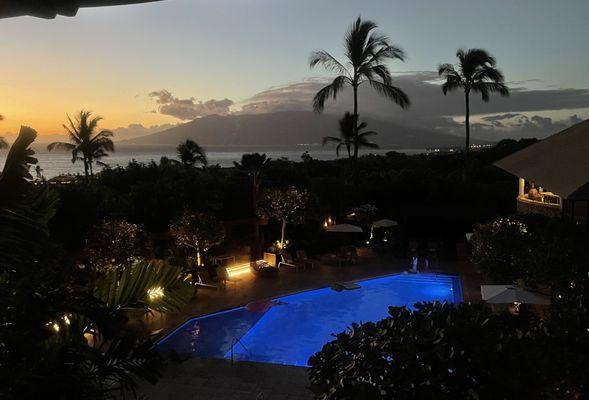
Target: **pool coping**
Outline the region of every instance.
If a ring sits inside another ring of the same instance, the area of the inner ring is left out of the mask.
[[[152,348],[156,348],[162,343],[190,322],[197,318],[205,318],[226,313],[246,307],[250,303],[265,300],[272,301],[284,297],[321,289],[332,287],[335,283],[315,287],[302,290],[298,290],[282,294],[275,297],[258,299],[239,306],[226,308],[216,311],[189,317],[173,329],[165,333],[161,333],[159,338],[155,340]],[[454,295],[454,304],[463,302],[462,280],[459,273],[438,273],[433,271],[426,273],[419,273],[414,275],[444,275],[459,278],[456,280],[452,279],[452,288]],[[367,278],[346,281],[342,283],[354,283],[399,275],[413,275],[413,274],[404,271],[387,274],[379,275]],[[459,299],[457,302],[457,294]]]

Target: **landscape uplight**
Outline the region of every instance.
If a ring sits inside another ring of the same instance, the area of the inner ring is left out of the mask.
[[[150,300],[153,301],[158,299],[164,296],[164,290],[161,286],[157,286],[149,289],[147,292]]]

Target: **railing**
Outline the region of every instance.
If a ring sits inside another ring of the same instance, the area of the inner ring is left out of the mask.
[[[245,345],[243,344],[239,338],[233,338],[231,342],[231,347],[230,351],[231,357],[231,366],[235,365],[234,364],[234,348],[235,344],[239,343],[244,350],[249,353],[249,351]]]
[[[517,200],[517,208],[518,212],[526,214],[531,213],[536,214],[540,214],[552,217],[558,216],[561,211],[561,201],[560,197],[552,194],[543,194],[540,200],[533,200],[528,198],[527,195],[519,196]]]

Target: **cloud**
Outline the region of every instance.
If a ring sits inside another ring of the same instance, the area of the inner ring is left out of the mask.
[[[471,99],[471,114],[473,118],[473,135],[483,134],[487,138],[496,133],[500,136],[491,140],[501,139],[501,135],[519,137],[533,133],[531,128],[537,129],[535,136],[539,137],[558,131],[559,127],[572,124],[574,117],[549,122],[538,118],[547,118],[543,113],[548,112],[566,115],[566,110],[586,109],[589,116],[589,89],[559,89],[531,90],[524,87],[517,87],[511,89],[511,96],[507,98],[492,96],[490,103],[483,103],[479,96]],[[368,116],[392,121],[402,125],[462,135],[464,129],[462,123],[455,122],[454,117],[461,119],[464,112],[464,98],[462,93],[456,92],[444,96],[441,90],[437,72],[431,71],[411,71],[395,75],[394,84],[404,90],[411,97],[412,104],[409,109],[404,110],[384,99],[367,85],[360,86],[359,105],[361,117]],[[310,79],[303,81],[267,89],[238,104],[241,108],[240,113],[263,113],[293,110],[312,110],[312,98],[329,80]],[[334,113],[341,114],[352,109],[352,90],[344,89],[338,96],[336,102],[330,99],[326,104],[325,113]],[[514,118],[526,114],[530,124],[516,123]],[[532,79],[521,83],[538,81]]]
[[[133,123],[125,127],[120,127],[113,130],[114,136],[115,141],[119,141],[147,135],[163,131],[170,128],[175,126],[175,124],[167,124],[155,125],[147,127],[139,123]]]
[[[226,98],[221,100],[211,99],[207,101],[198,101],[194,98],[182,99],[175,97],[167,90],[152,91],[148,95],[156,100],[157,110],[160,114],[169,115],[182,120],[190,120],[209,115],[224,115],[230,113],[230,107],[235,103],[231,100]]]
[[[504,114],[493,115],[480,118],[480,122],[474,121],[471,125],[471,132],[474,137],[481,139],[496,141],[505,138],[517,138],[528,137],[543,138],[567,128],[584,120],[576,114],[561,119],[557,119],[536,114],[506,113]],[[448,118],[445,122],[445,131],[456,134],[462,134],[464,130],[464,123]]]

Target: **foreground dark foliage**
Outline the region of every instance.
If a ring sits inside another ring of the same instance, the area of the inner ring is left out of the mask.
[[[450,304],[417,304],[415,312],[403,307],[390,307],[390,317],[375,323],[355,324],[346,332],[340,333],[334,341],[324,346],[323,350],[311,358],[310,377],[313,391],[319,399],[494,399],[543,398],[545,388],[537,382],[545,380],[546,360],[543,348],[549,339],[541,322],[531,314],[515,316],[507,314],[494,315],[485,306],[464,304],[455,308]]]
[[[66,260],[59,245],[50,238],[47,223],[53,216],[58,197],[52,190],[37,187],[31,183],[27,165],[35,162],[29,146],[37,135],[31,128],[23,128],[19,137],[11,149],[0,179],[0,310],[0,398],[5,399],[111,399],[137,395],[137,379],[155,384],[163,366],[161,358],[152,348],[153,343],[149,336],[128,329],[127,322],[132,312],[176,309],[192,296],[193,288],[178,281],[178,270],[147,261],[126,271],[125,277],[118,276],[116,270],[97,280],[84,280],[77,267]],[[160,291],[168,290],[170,296],[150,296],[146,289],[155,286]]]

